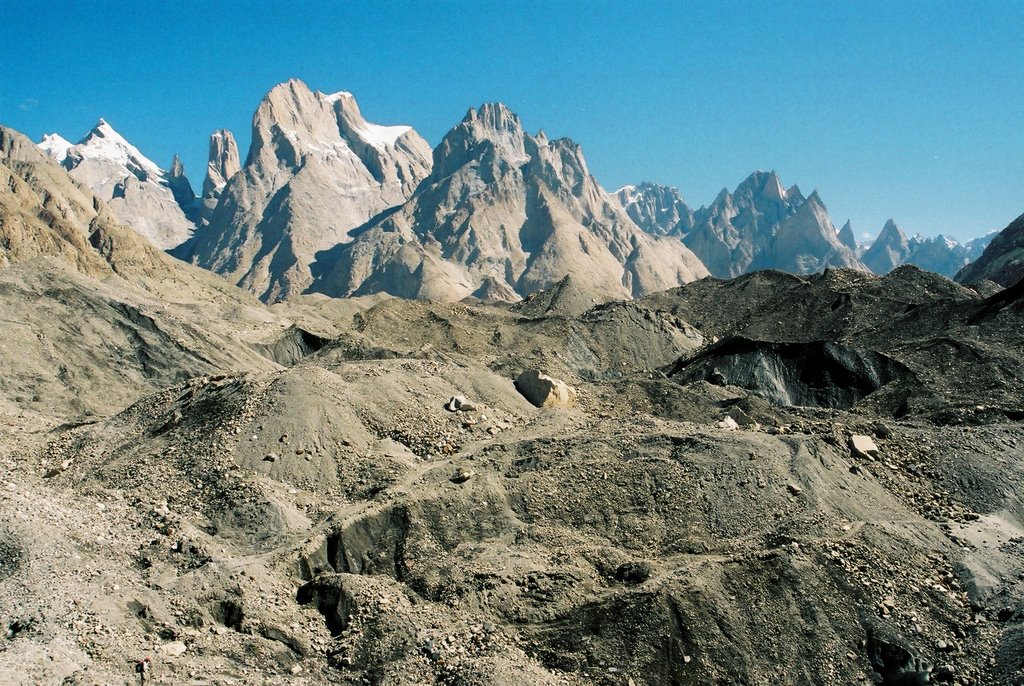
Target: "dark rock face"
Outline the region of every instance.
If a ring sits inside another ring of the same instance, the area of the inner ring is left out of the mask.
[[[731,338],[717,344],[694,359],[679,363],[670,376],[684,382],[703,380],[719,385],[739,386],[784,406],[812,406],[848,409],[866,396],[892,381],[909,376],[910,372],[904,365],[877,352],[849,347],[829,341],[801,343],[770,343],[741,338]]]
[[[1024,214],[1022,214],[995,237],[977,260],[967,266],[956,275],[956,280],[962,283],[968,283],[987,279],[1007,287],[1019,282],[1024,275]]]

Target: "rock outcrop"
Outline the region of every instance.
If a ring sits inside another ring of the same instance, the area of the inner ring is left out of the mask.
[[[993,238],[979,258],[962,269],[956,276],[956,280],[962,283],[969,283],[987,279],[1009,288],[1020,281],[1024,276],[1024,214],[1013,220],[1009,225]]]
[[[448,133],[433,152],[433,170],[406,203],[360,227],[354,240],[320,256],[313,290],[337,297],[382,292],[409,298],[456,300],[469,296],[514,300],[572,275],[575,285],[603,301],[635,296],[685,283],[708,274],[698,259],[677,240],[649,236],[642,231],[590,175],[580,146],[568,139],[549,140],[542,132],[534,136],[524,132],[519,118],[502,104],[487,104],[476,110],[471,109],[461,123]]]
[[[614,195],[632,220],[647,233],[655,235],[683,235],[694,227],[694,212],[686,205],[677,188],[644,182],[638,185],[623,186]]]
[[[168,249],[188,239],[195,227],[189,216],[194,212],[194,196],[179,162],[171,172],[164,171],[121,136],[105,120],[101,120],[77,145],[69,145],[67,141],[55,134],[45,136],[40,145],[41,149],[60,163],[74,179],[83,184],[108,205],[118,220],[142,235],[159,248]]]
[[[212,132],[210,137],[209,146],[209,159],[202,189],[201,225],[206,225],[215,208],[223,190],[229,179],[235,175],[241,168],[240,159],[237,144],[233,135],[229,130],[223,129]]]
[[[242,170],[224,178],[232,168],[229,138],[210,142],[217,160],[207,188],[211,197],[222,178],[226,183],[214,210],[208,216],[208,224],[174,254],[218,273],[271,302],[302,292],[312,280],[309,267],[316,253],[353,239],[349,233],[382,211],[403,202],[430,171],[430,149],[426,142],[408,126],[381,126],[365,121],[351,93],[326,94],[312,91],[303,82],[294,79],[273,88],[261,102],[253,118],[252,144]]]

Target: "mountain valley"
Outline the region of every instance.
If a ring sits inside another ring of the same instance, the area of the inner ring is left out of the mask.
[[[997,234],[969,243],[907,235],[890,220],[871,246],[859,245],[849,221],[837,231],[819,194],[784,186],[776,172],[757,172],[707,206],[691,210],[677,189],[645,182],[608,193],[591,174],[579,143],[527,132],[518,116],[499,102],[474,107],[432,148],[412,127],[368,123],[350,93],[323,94],[294,79],[272,88],[257,107],[247,156],[226,128],[211,134],[206,177],[196,196],[177,157],[165,172],[102,120],[78,145],[50,135],[40,144],[0,126],[0,622],[0,683],[133,684],[137,661],[150,658],[147,684],[600,685],[604,686],[926,684],[989,686],[1024,683],[1024,215]]]

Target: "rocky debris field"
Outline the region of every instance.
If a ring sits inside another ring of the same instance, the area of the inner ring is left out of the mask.
[[[53,406],[11,394],[0,408],[0,681],[5,683],[136,684],[135,661],[151,657],[155,684],[653,684],[958,684],[1024,684],[1024,301],[1019,290],[971,289],[906,266],[882,278],[841,270],[805,278],[764,271],[729,281],[709,279],[641,299],[584,309],[567,281],[517,306],[380,300],[339,304],[312,298],[274,307],[274,336],[239,339],[248,350],[212,357],[177,377],[162,370],[116,411],[104,413],[103,385],[63,392],[76,401]],[[319,335],[281,325],[292,307],[296,319],[320,322]],[[97,358],[95,379],[113,373]],[[150,337],[137,347],[169,345]]]

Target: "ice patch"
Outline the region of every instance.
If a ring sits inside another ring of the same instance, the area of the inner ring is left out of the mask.
[[[399,137],[411,130],[411,126],[383,126],[365,122],[360,126],[355,128],[355,132],[366,142],[376,148],[382,149],[386,146],[393,146]]]
[[[329,94],[319,93],[327,102],[336,102],[340,100],[345,97],[351,98],[353,97],[351,93],[344,91],[340,91],[335,93]]]

